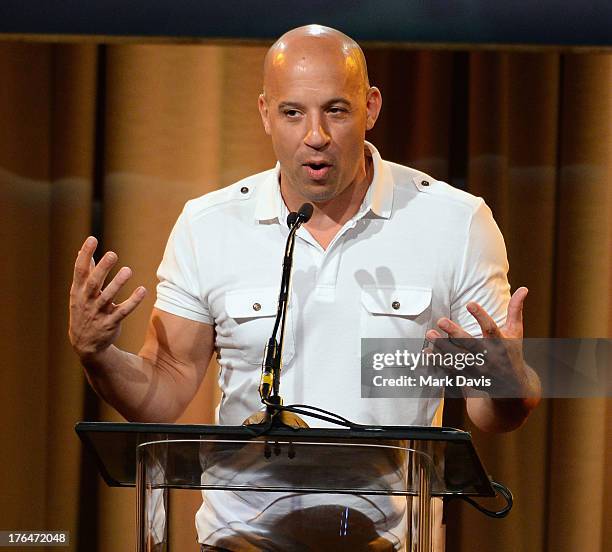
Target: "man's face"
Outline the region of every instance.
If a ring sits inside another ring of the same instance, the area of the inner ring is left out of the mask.
[[[266,132],[271,136],[274,150],[281,167],[281,188],[299,199],[317,203],[326,202],[336,197],[358,180],[366,178],[363,146],[366,130],[373,126],[380,108],[380,93],[374,88],[368,90],[353,56],[340,55],[336,52],[303,49],[297,57],[280,52],[274,57],[266,78],[265,94],[260,97],[259,106]]]

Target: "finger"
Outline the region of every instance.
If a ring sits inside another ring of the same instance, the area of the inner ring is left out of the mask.
[[[454,322],[447,318],[440,318],[437,322],[438,327],[452,337],[463,338],[468,338],[473,337],[468,333],[460,326]]]
[[[483,348],[482,340],[473,337],[460,326],[454,322],[446,318],[440,318],[437,323],[440,328],[448,334],[448,339],[443,339],[440,341],[449,341],[455,346],[455,352],[466,351],[472,352],[474,353],[481,352]],[[437,338],[440,339],[441,335]]]
[[[529,290],[525,287],[521,287],[515,291],[510,300],[508,307],[507,318],[505,328],[511,332],[515,332],[520,330],[522,336],[523,318],[523,306]]]
[[[467,337],[454,337],[450,336],[446,338],[440,336],[430,340],[434,349],[437,351],[454,354],[461,353],[465,354],[467,352],[474,354],[481,353],[486,349],[486,342],[488,341],[481,338]]]
[[[440,353],[453,355],[467,352],[466,350],[458,344],[451,338],[438,338],[433,343],[433,350]]]
[[[501,333],[499,328],[496,323],[482,307],[477,303],[471,302],[467,304],[467,309],[477,321],[481,329],[483,337],[488,338],[497,337],[501,337]]]
[[[142,285],[135,290],[128,299],[118,305],[110,318],[111,322],[119,322],[128,316],[139,305],[146,295],[146,290]]]
[[[132,270],[128,267],[122,267],[108,285],[102,291],[96,302],[99,309],[103,309],[107,305],[112,302],[117,294],[124,285],[132,276]]]
[[[113,251],[108,251],[91,272],[87,281],[86,286],[87,292],[90,297],[96,297],[99,295],[104,282],[109,272],[116,263],[118,259],[117,255]]]
[[[82,245],[77,255],[74,268],[73,281],[75,286],[79,287],[83,285],[86,281],[92,268],[91,264],[93,261],[93,254],[97,246],[97,241],[95,237],[89,236]]]
[[[478,355],[482,353],[481,347],[482,339],[472,338],[468,339],[460,338],[437,338],[432,347],[423,350],[424,354],[427,359],[424,364],[428,370],[428,374],[434,374],[438,373],[437,377],[441,377],[445,374],[459,371],[468,376],[481,374],[478,365],[480,362]],[[465,342],[472,342],[476,347],[475,351],[470,350],[466,353]],[[436,359],[436,354],[442,354],[443,356]]]

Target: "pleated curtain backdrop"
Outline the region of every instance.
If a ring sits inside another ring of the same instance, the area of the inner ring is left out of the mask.
[[[256,110],[265,47],[194,45],[109,45],[0,42],[0,171],[2,288],[0,406],[3,469],[0,476],[0,529],[69,529],[74,550],[108,552],[134,548],[134,491],[106,488],[72,430],[76,420],[121,420],[120,416],[93,396],[66,339],[68,294],[74,259],[83,239],[94,229],[106,249],[113,249],[134,272],[129,289],[143,283],[150,293],[124,326],[118,345],[136,353],[140,347],[155,292],[155,274],[168,234],[185,201],[272,166],[276,161]],[[528,336],[610,337],[612,332],[612,192],[612,54],[585,54],[423,51],[367,49],[371,81],[383,90],[383,115],[369,137],[387,159],[417,167],[487,199],[504,234],[510,259],[512,286],[527,285],[526,328]],[[507,435],[484,435],[470,425],[456,403],[448,407],[444,422],[470,428],[488,471],[515,491],[515,509],[505,521],[491,520],[463,505],[447,507],[447,551],[604,551],[611,541],[612,479],[607,467],[612,459],[612,408],[609,399],[545,400],[522,429]],[[195,550],[194,514],[200,500],[199,493],[173,492],[171,516],[181,532],[171,536],[176,550]],[[211,423],[214,418],[216,368],[213,361],[202,387],[180,422]]]

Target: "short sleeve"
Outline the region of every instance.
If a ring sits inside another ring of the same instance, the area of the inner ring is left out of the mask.
[[[192,320],[213,325],[214,321],[209,311],[208,306],[203,300],[200,290],[195,250],[187,215],[184,209],[179,217],[171,233],[167,243],[162,261],[157,272],[158,278],[156,308]]]
[[[507,277],[509,267],[504,240],[488,206],[480,199],[470,221],[460,271],[457,278],[451,303],[451,318],[473,336],[481,336],[482,332],[475,318],[467,311],[466,306],[471,300],[482,306],[498,325],[504,325],[510,296],[510,288]]]

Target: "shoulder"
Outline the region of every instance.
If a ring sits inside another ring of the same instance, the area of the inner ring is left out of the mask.
[[[383,161],[392,176],[396,193],[400,194],[414,195],[427,202],[441,207],[443,205],[472,213],[485,203],[481,198],[460,189],[454,187],[419,170],[388,161]]]
[[[183,210],[183,215],[191,222],[201,220],[216,213],[224,214],[228,212],[253,209],[259,192],[268,180],[275,176],[275,168],[269,170],[249,176],[223,188],[213,191],[191,200],[187,201]]]

